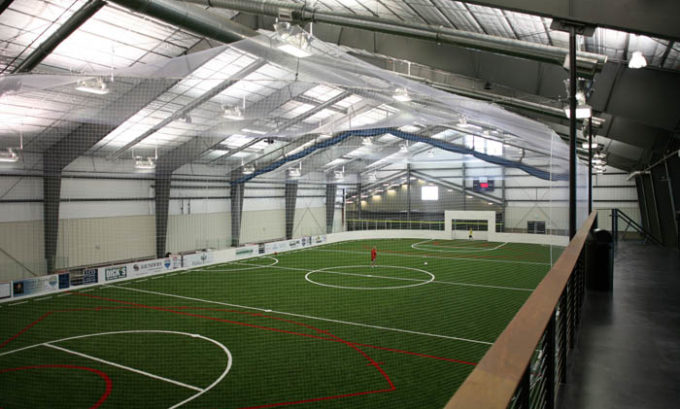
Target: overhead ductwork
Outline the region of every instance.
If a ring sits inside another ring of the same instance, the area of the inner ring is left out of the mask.
[[[167,0],[107,0],[134,11],[166,22],[201,35],[226,43],[230,43],[247,38],[257,36],[256,32],[226,18],[221,17],[197,7]]]
[[[318,22],[403,36],[486,51],[554,64],[562,66],[568,55],[567,49],[524,41],[465,31],[439,26],[433,26],[408,22],[392,21],[375,17],[321,10],[309,7],[305,3],[297,4],[273,0],[185,0],[185,2],[255,14],[287,19],[299,22]],[[576,58],[578,75],[589,78],[601,71],[607,60],[605,55],[583,52],[579,52]],[[119,3],[122,0],[113,0]]]

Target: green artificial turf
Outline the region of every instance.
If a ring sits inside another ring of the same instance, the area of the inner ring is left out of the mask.
[[[151,277],[57,295],[3,304],[0,310],[0,408],[40,407],[171,408],[184,401],[182,408],[248,408],[284,406],[311,408],[442,408],[549,269],[561,249],[538,245],[491,243],[478,241],[430,241],[403,239],[346,242]],[[370,268],[369,251],[374,245],[379,252],[376,267]]]

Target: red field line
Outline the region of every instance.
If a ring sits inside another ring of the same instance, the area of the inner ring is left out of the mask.
[[[334,341],[342,343],[359,353],[363,357],[378,371],[388,384],[389,388],[385,389],[373,390],[322,397],[312,398],[295,401],[280,402],[250,407],[251,409],[257,407],[261,408],[291,405],[325,400],[336,399],[379,393],[395,391],[396,388],[391,379],[379,364],[358,347],[328,332],[306,324],[289,321],[290,322],[313,330],[326,335],[332,337]],[[126,301],[67,291],[69,293],[89,298],[105,300],[111,302],[135,306],[141,309],[148,309],[172,313],[174,314],[206,319],[238,325],[266,330],[291,334],[313,338],[319,338],[323,340],[329,340],[323,337],[272,328],[212,317],[186,313],[162,307],[154,307]],[[51,314],[53,312],[48,312],[13,336],[1,344],[4,346],[21,335]],[[98,402],[96,407],[102,404]]]
[[[18,333],[6,340],[0,344],[0,348],[4,347],[12,341],[20,336],[34,326],[53,313],[51,311],[44,314],[36,320],[31,323],[18,332]]]
[[[325,330],[320,329],[307,324],[254,312],[203,307],[177,306],[156,307],[137,303],[69,291],[69,293],[89,298],[97,299],[126,305],[117,307],[101,306],[86,308],[79,308],[56,310],[48,312],[13,336],[0,344],[0,349],[55,312],[73,312],[96,311],[123,309],[148,309],[197,318],[205,319],[259,329],[299,336],[345,344],[354,350],[369,362],[368,366],[374,366],[388,383],[389,388],[384,389],[358,392],[286,402],[282,402],[246,407],[239,409],[255,409],[299,404],[394,391],[396,388],[388,375],[379,364],[358,347],[367,347],[380,350],[469,365],[476,365],[476,363],[403,350],[353,342],[342,339]],[[288,323],[310,329],[325,336],[309,334],[230,320],[179,311],[181,309],[193,309],[233,313],[265,318]],[[104,401],[101,399],[93,408],[98,407]],[[110,387],[104,397],[105,399],[110,392]]]
[[[50,365],[42,365],[28,366],[13,368],[0,369],[0,374],[3,373],[34,369],[59,368],[73,369],[82,370],[94,373],[104,380],[106,384],[105,391],[94,405],[93,405],[88,409],[95,409],[100,407],[109,396],[112,390],[112,382],[107,374],[97,369],[87,367],[63,364],[52,364]]]

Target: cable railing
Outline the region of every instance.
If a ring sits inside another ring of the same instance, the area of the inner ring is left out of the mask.
[[[522,307],[448,403],[445,409],[503,409],[507,408],[526,409],[555,409],[557,386],[566,381],[568,352],[573,347],[576,330],[580,321],[585,289],[585,247],[586,239],[596,220],[597,213],[593,211],[573,238],[553,267],[532,293]]]

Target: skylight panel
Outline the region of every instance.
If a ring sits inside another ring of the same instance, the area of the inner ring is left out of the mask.
[[[303,94],[305,96],[316,100],[321,102],[325,102],[329,100],[342,93],[343,91],[334,87],[323,85],[317,85]]]
[[[324,109],[307,118],[303,121],[304,123],[313,124],[319,123],[337,114],[337,112],[326,109]]]

